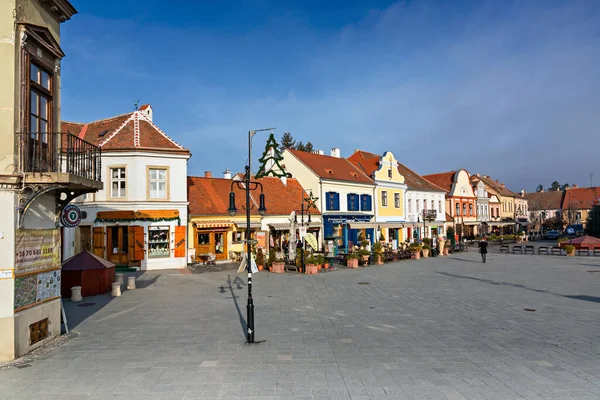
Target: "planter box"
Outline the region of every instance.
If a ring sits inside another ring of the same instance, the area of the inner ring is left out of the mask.
[[[313,264],[306,264],[306,274],[316,274],[318,273],[317,266]]]
[[[431,251],[427,249],[423,249],[422,251],[423,255],[423,258],[428,258],[429,256],[429,251]]]
[[[348,259],[347,262],[347,267],[350,268],[358,268],[358,259]]]
[[[415,260],[420,259],[420,252],[417,252],[413,253],[413,256]]]
[[[384,264],[383,259],[383,257],[381,256],[376,256],[376,264],[378,265],[382,265]]]
[[[271,272],[276,273],[284,273],[284,262],[273,262],[272,265]]]

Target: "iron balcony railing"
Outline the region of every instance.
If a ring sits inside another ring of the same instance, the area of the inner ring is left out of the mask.
[[[26,173],[69,173],[81,177],[101,182],[101,148],[70,133],[58,132],[27,132],[25,133],[17,133],[17,142],[19,157],[19,171]]]

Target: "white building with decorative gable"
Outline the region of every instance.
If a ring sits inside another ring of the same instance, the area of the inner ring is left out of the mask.
[[[139,110],[126,114],[85,124],[66,122],[62,123],[63,128],[89,142],[99,145],[102,150],[102,163],[101,168],[105,188],[96,193],[78,198],[74,203],[81,208],[83,218],[79,226],[73,228],[63,227],[63,260],[86,249],[120,266],[137,267],[143,270],[183,268],[187,263],[186,229],[188,204],[187,195],[187,162],[191,155],[188,150],[171,139],[153,123],[153,112],[150,105],[142,105]]]

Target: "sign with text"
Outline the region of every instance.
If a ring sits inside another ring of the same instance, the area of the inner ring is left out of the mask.
[[[262,248],[263,250],[267,248],[266,234],[268,234],[264,231],[259,231],[255,233],[255,237],[257,241],[257,248]]]
[[[26,230],[17,230],[15,236],[16,241],[15,264],[15,276],[51,270],[60,268],[60,231],[57,229],[30,229]]]

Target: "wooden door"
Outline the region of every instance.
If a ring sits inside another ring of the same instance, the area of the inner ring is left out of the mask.
[[[212,237],[213,251],[212,251],[216,256],[216,260],[228,260],[227,243],[227,231],[222,231],[220,232],[215,232],[212,234],[213,238]]]
[[[129,259],[129,251],[128,228],[127,226],[111,226],[107,228],[108,260],[118,265],[128,265]]]
[[[212,243],[213,241],[213,237],[212,232],[208,231],[197,231],[196,234],[195,240],[196,256],[198,256],[212,252],[214,254],[214,248]]]
[[[92,250],[92,233],[91,226],[80,226],[79,229],[79,251],[84,251],[86,250],[91,252]]]
[[[105,250],[104,231],[104,227],[93,227],[93,252],[97,257],[105,258]]]

